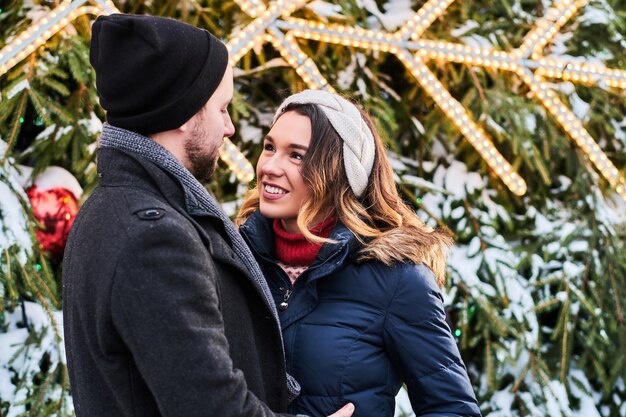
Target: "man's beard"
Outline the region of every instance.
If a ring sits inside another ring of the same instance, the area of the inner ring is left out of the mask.
[[[205,131],[201,126],[203,120],[198,120],[195,125],[190,137],[185,143],[185,150],[187,158],[190,164],[189,170],[195,178],[202,182],[208,180],[214,174],[217,164],[217,160],[219,156],[219,148],[211,143],[211,148],[207,148],[207,144],[208,136]]]

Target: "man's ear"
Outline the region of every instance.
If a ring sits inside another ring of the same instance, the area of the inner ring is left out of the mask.
[[[196,115],[194,115],[188,120],[186,122],[176,129],[177,130],[182,133],[186,133],[190,131],[193,127],[195,121]]]

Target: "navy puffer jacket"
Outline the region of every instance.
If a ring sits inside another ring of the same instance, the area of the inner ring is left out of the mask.
[[[340,243],[323,245],[317,258],[292,286],[285,272],[276,264],[272,223],[257,211],[242,226],[240,230],[257,257],[267,278],[277,305],[286,300],[288,307],[279,312],[283,332],[288,372],[298,380],[302,387],[301,395],[291,404],[290,412],[325,417],[350,401],[357,407],[353,417],[390,417],[394,415],[395,397],[404,381],[407,386],[412,406],[417,416],[442,417],[481,415],[465,368],[445,317],[442,295],[431,270],[423,265],[405,264],[389,267],[379,262],[355,262],[360,243],[344,225],[336,225],[330,237]]]

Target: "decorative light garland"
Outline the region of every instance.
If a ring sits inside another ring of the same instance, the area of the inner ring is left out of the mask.
[[[262,0],[234,0],[239,6],[243,11],[251,17],[254,18],[258,17],[261,13],[265,11],[266,7]]]
[[[497,150],[482,128],[470,118],[461,103],[454,99],[427,66],[419,57],[411,55],[408,50],[399,50],[396,55],[414,77],[468,140],[489,166],[503,181],[511,191],[517,195],[522,195],[526,193],[527,187],[523,179],[514,171],[512,167]]]
[[[428,28],[456,0],[429,0],[398,31],[391,33],[335,24],[330,25],[289,17],[293,12],[306,4],[308,0],[274,0],[266,7],[261,0],[234,0],[254,20],[234,34],[227,44],[230,54],[230,62],[234,65],[254,47],[269,41],[309,87],[334,91],[314,62],[297,44],[296,38],[309,39],[335,44],[382,51],[396,55],[408,70],[483,158],[495,174],[517,195],[522,195],[528,190],[525,182],[497,150],[482,128],[473,121],[469,113],[448,91],[428,68],[424,60],[433,60],[462,63],[512,72],[525,83],[533,94],[586,154],[594,165],[626,201],[626,181],[576,117],[560,100],[544,81],[544,77],[568,80],[579,83],[626,89],[626,71],[578,62],[560,57],[542,57],[543,50],[564,25],[589,0],[557,0],[524,38],[519,48],[509,52],[500,51],[454,43],[419,39]],[[18,63],[71,21],[80,15],[118,12],[111,1],[95,0],[95,7],[81,7],[87,0],[66,1],[45,18],[33,25],[0,51],[0,76]],[[253,168],[236,146],[227,139],[220,155],[240,180],[249,181],[254,177]]]
[[[279,17],[283,16],[287,16],[297,9],[306,4],[308,0],[277,0],[270,3],[270,5],[260,13],[260,16],[256,18],[242,30],[234,34],[227,45],[229,51],[230,61],[231,65],[235,65],[246,53],[256,45],[265,42],[266,38],[266,29],[275,24]],[[254,1],[239,0],[237,3],[241,5],[243,12],[247,11],[258,15],[260,10],[261,5]]]
[[[118,12],[118,10],[110,0],[94,0],[95,5],[80,7],[88,1],[84,0],[74,1],[65,0],[60,5],[34,24],[24,31],[0,50],[0,75],[4,74],[11,68],[21,61],[43,44],[56,33],[78,17],[87,14],[98,14]]]
[[[331,92],[335,92],[334,88],[327,81],[320,72],[312,59],[303,52],[298,45],[293,34],[289,33],[285,35],[277,28],[273,27],[268,30],[270,33],[268,38],[288,64],[292,66],[305,83],[314,89],[325,89]]]
[[[224,137],[224,145],[220,149],[220,158],[226,163],[228,167],[236,176],[239,181],[245,182],[249,182],[253,180],[255,175],[254,169],[251,164],[239,149],[228,137]]]
[[[545,47],[559,31],[564,24],[573,16],[578,9],[586,4],[588,0],[575,1],[573,0],[557,0],[541,19],[539,19],[532,30],[526,35],[521,45],[517,50],[517,55],[521,57],[527,57],[532,54],[532,59],[538,59],[542,56],[542,52]]]
[[[490,167],[515,194],[522,195],[528,190],[526,184],[497,150],[482,128],[473,121],[469,113],[447,90],[428,68],[424,61],[430,59],[509,71],[518,76],[529,88],[532,93],[587,155],[594,165],[626,201],[626,181],[576,117],[543,81],[543,77],[556,78],[580,83],[626,89],[626,71],[582,63],[559,57],[542,57],[542,51],[564,25],[589,0],[557,0],[524,39],[520,47],[510,52],[499,51],[455,43],[419,39],[431,24],[440,17],[455,0],[429,0],[397,31],[392,33],[336,24],[326,24],[287,16],[263,22],[264,30],[255,32],[255,36],[245,36],[260,26],[253,23],[243,28],[228,44],[229,50],[237,51],[231,62],[236,63],[246,51],[269,40],[310,88],[332,89],[315,64],[297,45],[295,38],[309,39],[329,43],[386,52],[396,55],[406,68],[468,140]],[[256,14],[264,13],[258,1],[237,0],[243,11],[254,10]],[[285,6],[284,1],[274,1],[267,9]],[[300,5],[303,1],[295,1],[294,5]]]

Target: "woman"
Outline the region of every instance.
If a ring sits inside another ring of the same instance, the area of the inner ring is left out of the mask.
[[[349,401],[356,406],[354,416],[382,417],[394,415],[395,397],[403,382],[407,385],[413,409],[418,416],[479,416],[480,412],[464,366],[446,321],[441,290],[445,277],[445,251],[452,242],[450,236],[426,227],[400,198],[383,145],[368,116],[351,103],[336,94],[308,90],[287,98],[278,109],[257,166],[257,185],[249,194],[239,213],[240,230],[262,267],[276,301],[283,330],[288,372],[302,385],[301,395],[292,403],[290,411],[315,416],[327,415]]]

